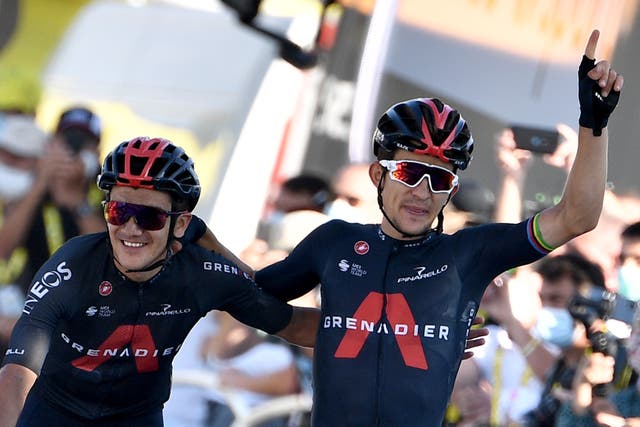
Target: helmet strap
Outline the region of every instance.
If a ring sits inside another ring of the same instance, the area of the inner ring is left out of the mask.
[[[159,267],[165,266],[173,254],[173,250],[171,248],[167,248],[166,257],[139,269],[127,269],[125,273],[131,273],[146,272],[154,270]],[[114,260],[118,262],[121,266],[123,264],[116,258],[110,243],[110,241],[108,245],[112,256]]]
[[[166,257],[139,269],[130,269],[126,270],[126,273],[133,273],[146,272],[154,270],[159,267],[162,267],[167,264],[174,253],[171,247],[171,243],[174,239],[173,234],[176,222],[176,218],[172,215],[170,218],[170,223],[169,236],[167,240]],[[115,256],[111,250],[113,258],[119,262],[115,257]]]
[[[159,267],[161,267],[165,265],[173,254],[173,251],[169,248],[168,247],[166,257],[140,269],[130,269],[126,270],[126,273],[131,273],[146,272],[154,270]]]
[[[151,271],[157,268],[165,265],[173,255],[173,251],[171,247],[171,243],[174,239],[173,234],[177,219],[174,215],[170,216],[170,221],[169,236],[167,240],[167,248],[166,257],[147,266],[140,269],[127,270],[126,273],[143,272]]]

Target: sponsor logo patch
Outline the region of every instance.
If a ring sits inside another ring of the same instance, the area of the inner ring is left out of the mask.
[[[100,295],[103,296],[107,296],[111,294],[113,289],[113,287],[111,283],[107,281],[103,281],[99,286],[98,290]]]
[[[364,241],[357,241],[354,246],[354,250],[357,254],[362,255],[366,255],[364,254],[368,253],[370,248],[368,243]]]

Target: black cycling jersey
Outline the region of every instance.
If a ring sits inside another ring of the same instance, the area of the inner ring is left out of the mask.
[[[433,233],[421,240],[401,241],[386,236],[377,225],[363,225],[334,220],[320,226],[299,244],[286,259],[257,272],[256,282],[267,291],[285,300],[301,296],[321,282],[322,321],[318,332],[314,354],[314,394],[313,423],[315,427],[344,426],[440,426],[464,350],[467,335],[485,289],[492,280],[505,270],[537,260],[547,253],[533,235],[531,220],[516,224],[490,224],[465,229],[451,235]]]
[[[290,306],[262,292],[248,276],[227,260],[196,245],[189,245],[173,256],[160,273],[150,280],[142,283],[129,281],[114,266],[106,232],[74,238],[61,247],[38,271],[28,292],[22,315],[17,323],[3,364],[12,363],[23,365],[40,375],[31,391],[55,406],[86,419],[95,419],[132,416],[159,410],[168,397],[170,389],[171,363],[189,331],[198,319],[212,309],[225,310],[241,322],[271,333],[279,331],[289,323],[292,310]]]

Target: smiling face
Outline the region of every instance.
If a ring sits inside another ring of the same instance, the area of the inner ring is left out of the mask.
[[[448,193],[432,193],[427,179],[423,179],[416,187],[411,188],[399,182],[390,179],[387,170],[377,163],[371,165],[370,174],[372,179],[376,185],[381,177],[385,174],[382,193],[383,205],[386,214],[397,227],[406,233],[418,235],[426,233],[433,226],[438,214],[448,200]],[[452,165],[435,157],[417,154],[404,150],[396,150],[393,160],[414,160],[446,168],[452,171]],[[387,218],[383,218],[381,227],[384,233],[396,239],[407,240],[416,237],[405,237],[390,224]]]
[[[134,281],[144,281],[150,279],[159,271],[161,267],[148,272],[126,272],[130,270],[141,269],[167,257],[167,243],[169,238],[170,222],[168,217],[163,228],[159,230],[145,230],[138,225],[132,216],[123,225],[115,225],[107,223],[108,231],[116,266],[121,272]],[[145,189],[120,186],[114,186],[110,194],[110,200],[154,207],[166,211],[171,211],[171,198],[168,193]],[[182,214],[177,218],[173,236],[181,237],[184,233],[190,220],[190,214]]]

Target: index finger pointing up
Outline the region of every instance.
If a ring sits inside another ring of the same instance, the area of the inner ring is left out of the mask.
[[[599,38],[599,31],[597,30],[593,30],[586,45],[584,54],[587,58],[591,59],[595,59],[595,55],[597,43]]]

